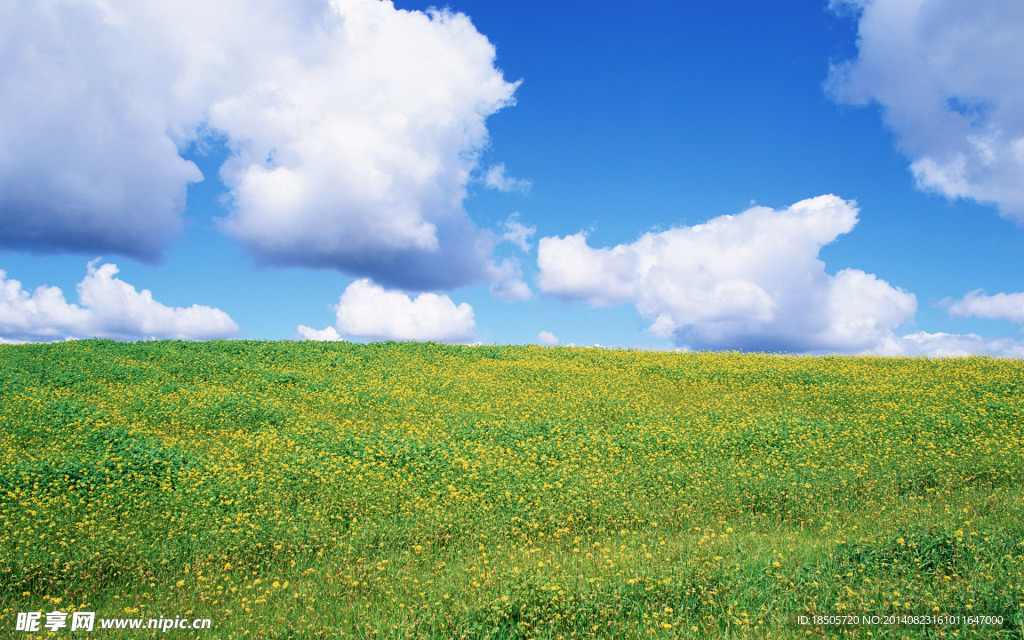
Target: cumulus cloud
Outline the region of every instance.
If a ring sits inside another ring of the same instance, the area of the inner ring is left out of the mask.
[[[182,2],[54,0],[46,3],[14,2],[0,28],[0,108],[0,244],[32,249],[109,251],[154,260],[169,237],[180,229],[187,185],[202,178],[196,166],[180,157],[190,143],[212,137],[224,142],[231,153],[219,174],[230,190],[231,212],[221,225],[263,263],[333,268],[410,288],[450,287],[484,279],[495,239],[472,224],[462,206],[466,188],[488,139],[485,118],[512,102],[516,84],[507,82],[495,65],[495,48],[464,15],[445,11],[399,11],[387,0],[345,0]]]
[[[488,138],[484,120],[511,101],[516,84],[506,82],[494,65],[495,49],[462,14],[403,12],[376,0],[354,0],[336,3],[337,15],[296,36],[313,39],[276,53],[278,59],[259,85],[213,104],[209,123],[237,144],[235,155],[221,171],[232,192],[235,208],[223,227],[263,260],[275,264],[333,267],[352,273],[369,275],[382,284],[420,289],[457,286],[485,276],[489,240],[470,222],[462,206],[469,177]]]
[[[832,67],[828,87],[837,100],[854,104],[879,103],[886,123],[895,131],[900,149],[911,159],[911,169],[920,187],[953,198],[968,198],[997,205],[1002,213],[1024,223],[1024,53],[1019,37],[1024,27],[1024,5],[1017,0],[995,0],[967,3],[956,0],[832,0],[835,8],[853,8],[858,16],[858,58]]]
[[[528,238],[533,236],[537,230],[535,226],[527,226],[520,221],[520,214],[516,211],[500,224],[503,230],[502,239],[511,243],[520,248],[522,251],[527,252],[532,248]]]
[[[337,320],[336,327],[318,331],[299,325],[298,332],[306,339],[333,339],[340,334],[375,339],[409,341],[471,341],[474,336],[475,324],[473,308],[467,303],[456,304],[447,296],[430,293],[419,294],[415,299],[401,292],[386,290],[367,279],[362,279],[349,284],[335,307]]]
[[[53,340],[68,337],[97,337],[127,340],[163,338],[180,339],[205,339],[230,337],[240,333],[237,324],[222,310],[200,305],[188,307],[169,307],[156,301],[149,290],[138,291],[132,285],[114,277],[119,272],[115,264],[97,265],[97,260],[88,264],[87,276],[76,286],[80,304],[69,304],[58,287],[41,286],[31,293],[22,289],[21,283],[0,270],[0,337],[9,340]]]
[[[678,345],[694,348],[819,352],[831,351],[856,352],[872,350],[892,338],[894,329],[916,313],[916,298],[869,273],[847,268],[832,276],[818,256],[820,249],[854,227],[858,212],[854,204],[830,194],[802,201],[780,211],[758,206],[738,214],[716,217],[704,224],[645,234],[633,244],[591,249],[584,234],[540,239],[538,253],[540,290],[568,301],[582,301],[596,307],[630,303],[650,322],[649,331],[659,337],[671,339]]]
[[[554,334],[545,330],[543,330],[538,333],[537,339],[538,343],[544,346],[556,346],[561,343],[560,339]]]
[[[110,251],[147,260],[159,253],[165,240],[180,229],[187,185],[202,178],[197,166],[181,158],[173,136],[199,115],[189,95],[176,98],[172,78],[184,72],[180,55],[162,55],[175,27],[154,30],[151,24],[128,25],[129,15],[105,2],[3,2],[5,19],[0,24],[0,122],[0,244],[21,249]]]
[[[519,179],[511,177],[507,175],[505,166],[502,162],[489,168],[484,177],[484,183],[487,187],[504,192],[510,192],[527,193],[532,186],[532,182],[527,179]]]
[[[948,306],[948,312],[954,316],[1009,320],[1017,323],[1024,324],[1024,293],[998,293],[994,295],[987,295],[981,290],[975,290],[965,295],[962,299],[955,301],[944,301]]]
[[[567,300],[581,300],[598,307],[610,306],[634,300],[638,295],[637,272],[639,268],[638,255],[632,245],[620,245],[610,249],[593,249],[587,245],[586,236],[582,232],[568,237],[547,237],[539,239],[538,264],[540,271],[538,283],[541,290]]]
[[[6,272],[0,270],[0,335],[9,340],[16,341],[32,339],[49,340],[58,339],[69,333],[77,333],[76,329],[88,330],[91,326],[91,315],[88,310],[67,302],[62,291],[57,287],[41,286],[31,293],[22,289],[21,281],[7,278]]]

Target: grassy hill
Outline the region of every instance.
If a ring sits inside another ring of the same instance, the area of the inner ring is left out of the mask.
[[[15,630],[17,612],[94,611],[99,618],[211,618],[212,630],[167,632],[178,638],[583,638],[1024,637],[1024,361],[662,353],[597,349],[292,342],[78,342],[0,347],[0,636],[35,637]],[[891,622],[840,626],[801,624],[798,615],[877,615]],[[95,631],[94,638],[147,638],[145,631]],[[957,616],[924,626],[895,616]]]

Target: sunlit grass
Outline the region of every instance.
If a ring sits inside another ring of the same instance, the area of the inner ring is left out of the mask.
[[[13,634],[17,611],[95,611],[98,617],[209,617],[211,632],[170,631],[176,637],[247,638],[634,638],[961,637],[1023,637],[1024,623],[1024,361],[987,359],[828,358],[411,344],[85,341],[0,348],[0,631]],[[826,629],[799,626],[795,616],[809,613],[1002,615],[1002,626],[867,626]],[[146,632],[96,632],[96,637],[143,637]]]

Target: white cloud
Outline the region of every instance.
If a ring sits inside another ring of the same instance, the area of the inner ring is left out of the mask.
[[[172,135],[199,115],[189,95],[173,96],[185,62],[173,46],[165,49],[174,34],[172,24],[155,31],[143,18],[128,26],[129,15],[107,3],[58,1],[50,2],[3,2],[4,19],[0,24],[0,118],[0,241],[4,246],[27,249],[112,251],[148,260],[158,254],[167,239],[180,230],[187,185],[202,178],[197,166],[181,158]]]
[[[638,256],[632,245],[620,245],[612,249],[591,249],[586,243],[586,236],[582,232],[565,238],[547,237],[539,239],[538,257],[539,277],[538,284],[542,291],[569,300],[583,300],[593,306],[610,306],[634,300],[637,296],[637,284]]]
[[[6,272],[0,270],[0,336],[12,340],[40,339],[47,340],[58,339],[69,333],[77,333],[74,329],[87,328],[91,327],[91,315],[88,310],[66,302],[63,292],[58,287],[41,286],[31,293],[22,289],[21,281],[7,278]]]
[[[1024,341],[1005,338],[984,338],[975,334],[957,334],[917,332],[890,341],[876,352],[885,355],[938,357],[955,357],[975,355],[989,355],[999,357],[1007,357],[1020,358],[1024,357]]]
[[[485,118],[511,102],[516,85],[505,81],[494,65],[495,49],[462,14],[396,11],[388,1],[354,0],[336,3],[337,14],[299,35],[313,40],[276,53],[272,66],[261,75],[261,84],[212,104],[210,124],[239,145],[221,173],[231,188],[236,208],[223,227],[261,259],[276,264],[332,267],[405,288],[451,287],[484,277],[490,242],[469,220],[462,206],[469,177],[488,138]]]
[[[997,205],[1003,214],[1024,222],[1024,47],[1020,47],[1020,35],[1024,29],[1024,5],[1018,0],[988,0],[984,2],[962,2],[958,0],[833,0],[834,8],[853,7],[859,14],[858,37],[858,58],[833,67],[828,87],[837,99],[854,104],[879,103],[887,123],[895,132],[901,149],[911,160],[911,168],[921,188],[933,190],[949,198],[969,198]]]
[[[538,333],[537,339],[538,343],[544,346],[556,346],[561,343],[560,339],[554,334],[545,330],[543,330]]]
[[[61,290],[56,287],[41,286],[31,293],[23,290],[19,281],[7,278],[5,272],[0,271],[0,337],[10,340],[53,340],[70,336],[83,337],[97,337],[129,340],[159,338],[190,339],[226,338],[239,334],[238,326],[228,314],[219,309],[198,305],[186,308],[166,306],[154,300],[149,290],[138,291],[131,285],[113,276],[119,272],[115,264],[97,265],[97,260],[88,264],[87,275],[77,286],[80,305],[67,303]]]
[[[490,289],[491,294],[507,302],[518,302],[530,299],[532,295],[528,285],[523,281],[521,268],[518,261],[512,258],[503,260],[500,264],[492,265],[490,275],[492,282]]]
[[[540,290],[566,300],[582,301],[597,307],[631,302],[650,323],[650,332],[691,348],[723,348],[748,350],[821,351],[855,352],[873,349],[892,338],[895,327],[913,317],[916,310],[916,298],[867,273],[850,268],[830,276],[817,256],[822,247],[853,228],[858,217],[854,203],[829,195],[802,201],[782,211],[757,206],[737,215],[719,216],[704,224],[645,234],[633,244],[597,249],[590,248],[583,233],[563,238],[549,237],[539,240]]]
[[[489,168],[484,177],[484,183],[487,187],[504,192],[510,192],[527,193],[533,184],[529,179],[519,179],[511,177],[507,175],[505,166],[502,162]]]
[[[365,278],[354,282],[347,287],[335,308],[337,317],[337,328],[340,333],[364,338],[408,341],[469,341],[473,339],[475,327],[473,308],[467,303],[455,304],[449,297],[432,293],[422,293],[414,299],[401,292],[386,290]]]
[[[299,325],[297,328],[296,339],[300,340],[323,341],[341,341],[342,339],[340,335],[334,327],[328,327],[320,331],[304,325]]]
[[[949,305],[948,310],[951,315],[963,317],[975,317],[991,319],[1003,319],[1024,324],[1024,293],[998,293],[994,295],[987,295],[981,290],[975,290],[967,294],[960,300],[952,302],[944,301]]]
[[[894,287],[872,275],[856,269],[844,269],[829,279],[827,303],[823,316],[824,327],[816,337],[824,349],[846,351],[854,350],[873,351],[890,338],[895,328],[916,314],[916,300],[914,296]]]
[[[531,247],[529,240],[536,232],[536,226],[528,226],[521,223],[519,213],[515,212],[509,216],[506,220],[502,221],[501,225],[504,230],[501,238],[515,245],[525,252],[529,251]]]
[[[231,155],[219,172],[231,191],[233,209],[221,226],[265,263],[333,268],[412,288],[449,287],[484,279],[494,239],[471,223],[461,204],[488,137],[485,118],[512,102],[516,84],[505,81],[495,63],[495,49],[462,13],[397,11],[390,1],[352,0],[181,2],[53,0],[45,3],[14,2],[0,27],[0,154],[0,244],[45,250],[107,250],[154,260],[167,239],[180,229],[187,183],[201,179],[198,169],[179,154],[190,142],[211,137],[224,141]]]

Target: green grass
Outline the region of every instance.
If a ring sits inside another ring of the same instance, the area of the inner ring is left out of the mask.
[[[1020,360],[825,357],[641,352],[594,349],[403,344],[81,341],[0,347],[0,637],[36,637],[14,630],[17,612],[92,611],[100,618],[210,617],[212,630],[169,630],[167,638],[331,638],[1024,638],[1024,363]],[[798,615],[959,615],[957,624],[816,626],[798,624]],[[154,637],[153,632],[96,630],[96,638]],[[1000,616],[998,624],[969,624],[966,616]]]

